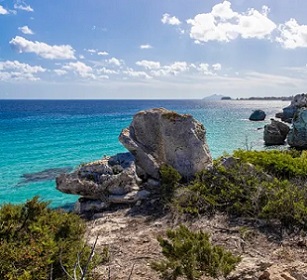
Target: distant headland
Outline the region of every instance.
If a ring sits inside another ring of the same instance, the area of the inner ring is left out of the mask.
[[[230,96],[226,96],[219,94],[214,94],[203,98],[203,100],[211,101],[228,100],[269,100],[273,101],[277,100],[286,101],[291,101],[293,98],[293,96],[286,96],[278,97],[274,96],[264,97],[256,97],[238,98],[231,98]]]

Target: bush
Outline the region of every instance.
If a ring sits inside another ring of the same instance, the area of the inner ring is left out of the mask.
[[[204,274],[214,277],[217,277],[221,275],[226,276],[231,272],[240,261],[240,258],[233,255],[228,251],[221,247],[212,245],[209,239],[209,235],[201,231],[197,232],[192,232],[186,227],[181,225],[177,230],[167,230],[167,239],[158,236],[158,240],[162,249],[162,253],[167,259],[162,261],[152,263],[152,268],[162,273],[162,276],[167,279],[177,279],[177,277],[185,275],[188,280],[197,279]]]
[[[173,203],[180,212],[192,215],[206,215],[211,216],[217,212],[223,212],[234,216],[259,218],[263,218],[268,220],[275,219],[279,220],[282,226],[287,229],[294,230],[298,229],[307,230],[307,192],[306,179],[304,173],[307,168],[306,153],[295,152],[271,151],[257,152],[259,151],[236,151],[234,155],[241,158],[235,159],[235,163],[226,167],[222,163],[222,159],[215,161],[214,166],[212,170],[205,170],[197,174],[196,178],[186,186],[181,185],[175,195]],[[249,155],[254,165],[248,163]],[[297,164],[291,167],[291,161]],[[287,176],[280,176],[286,171]],[[283,178],[283,177],[290,177],[289,181]],[[306,160],[306,166],[303,164]],[[281,158],[281,162],[277,161]]]
[[[83,237],[85,230],[85,225],[80,218],[76,215],[48,208],[48,203],[39,201],[36,197],[22,205],[13,205],[9,204],[5,205],[0,208],[0,270],[0,279],[7,280],[13,280],[68,279],[61,266],[61,261],[63,266],[71,276],[75,264],[77,260],[78,253],[82,252],[80,259],[80,265],[84,266],[89,256],[90,248],[84,244]]]
[[[307,177],[307,152],[302,152],[294,150],[282,151],[275,150],[265,151],[252,151],[238,150],[234,152],[234,157],[239,157],[242,161],[251,163],[261,168],[267,172],[271,174],[280,178],[286,179],[290,179],[298,176],[305,178]]]
[[[170,202],[173,198],[175,190],[177,189],[179,185],[179,181],[181,180],[181,175],[172,167],[168,165],[165,164],[160,167],[159,173],[160,171],[161,180],[160,195],[163,202],[166,203]]]

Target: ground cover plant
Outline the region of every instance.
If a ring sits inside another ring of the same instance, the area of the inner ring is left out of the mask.
[[[36,197],[24,204],[16,205],[7,204],[0,208],[0,279],[7,280],[35,280],[48,279],[52,280],[59,279],[82,279],[80,268],[86,267],[91,249],[84,243],[85,224],[77,215],[57,210],[49,209],[48,203],[39,201],[40,200]],[[89,273],[95,261],[88,266]],[[74,269],[78,264],[78,269],[75,269],[75,276]]]

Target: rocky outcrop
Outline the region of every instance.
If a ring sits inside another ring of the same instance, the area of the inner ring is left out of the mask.
[[[254,121],[263,121],[265,119],[266,115],[264,111],[262,110],[256,110],[250,115],[249,120]]]
[[[307,107],[307,94],[301,93],[303,94],[298,94],[294,96],[289,106],[283,108],[283,112],[281,113],[276,114],[276,117],[281,118],[282,121],[286,122],[291,123],[294,116],[298,109],[305,107]]]
[[[56,178],[57,189],[65,193],[78,195],[82,196],[78,203],[77,207],[81,212],[85,209],[103,209],[108,207],[112,203],[131,203],[145,197],[145,193],[141,191],[139,186],[141,182],[136,173],[136,169],[133,155],[129,153],[123,153],[110,157],[106,157],[101,160],[85,164],[81,166],[74,172],[67,174],[63,174]]]
[[[290,129],[289,126],[284,123],[271,119],[271,124],[268,124],[264,126],[264,139],[265,145],[283,145]]]
[[[203,125],[197,121],[190,115],[182,115],[172,111],[162,108],[158,108],[139,112],[135,115],[130,126],[122,131],[119,137],[120,142],[134,155],[137,168],[137,174],[143,178],[151,177],[159,180],[159,169],[162,164],[167,164],[173,167],[183,176],[187,178],[192,177],[195,173],[212,165],[212,160],[206,140],[205,135],[206,131]]]
[[[292,128],[291,128],[287,138],[288,144],[292,147],[298,148],[301,149],[307,149],[307,108],[302,108],[298,110],[294,116],[292,123]]]

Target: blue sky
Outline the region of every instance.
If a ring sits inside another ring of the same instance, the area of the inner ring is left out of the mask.
[[[287,96],[306,91],[307,85],[307,9],[306,0],[235,0],[231,1],[191,0],[89,0],[85,1],[75,0],[54,1],[46,0],[11,1],[0,0],[0,98],[79,99],[87,98],[100,99],[121,99],[201,98],[213,94],[221,94],[233,97],[266,96]]]

